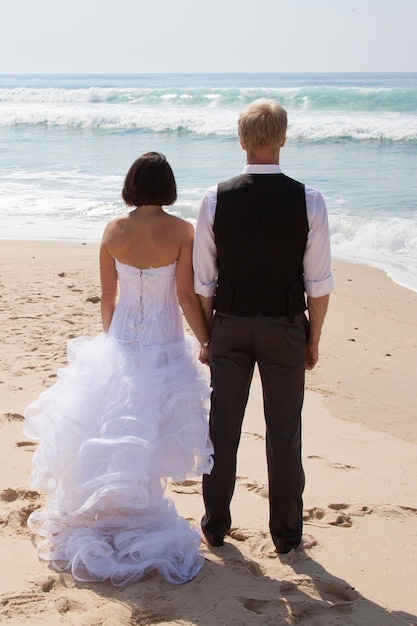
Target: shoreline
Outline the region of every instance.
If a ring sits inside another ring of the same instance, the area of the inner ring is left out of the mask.
[[[417,345],[417,294],[393,283],[380,269],[333,261],[335,286],[323,332],[319,365],[307,374],[303,434],[303,458],[307,481],[304,496],[304,531],[315,536],[319,545],[298,559],[278,559],[268,532],[268,494],[261,387],[258,374],[254,376],[239,449],[236,489],[232,505],[233,527],[223,549],[202,548],[206,562],[194,581],[174,588],[152,573],[139,583],[120,589],[108,583],[75,583],[69,573],[58,574],[38,559],[26,521],[28,514],[42,504],[43,496],[28,489],[27,484],[35,445],[23,440],[22,413],[29,402],[56,380],[56,369],[66,365],[66,343],[69,338],[100,333],[98,243],[4,241],[0,246],[0,337],[0,413],[2,477],[0,487],[0,552],[3,563],[14,564],[0,572],[0,618],[12,624],[78,624],[82,620],[105,624],[157,623],[162,625],[269,624],[308,626],[315,620],[323,626],[335,624],[394,626],[417,625],[417,602],[415,594],[417,537],[415,531],[417,491],[417,426],[414,365]],[[198,526],[203,512],[200,480],[169,485],[169,493],[180,513]]]

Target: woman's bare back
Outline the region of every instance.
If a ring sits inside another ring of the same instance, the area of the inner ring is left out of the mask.
[[[161,207],[155,206],[142,206],[127,214],[110,222],[106,229],[103,241],[110,255],[122,263],[143,269],[168,265],[172,263],[178,259],[185,230],[190,225],[178,218],[165,213]]]

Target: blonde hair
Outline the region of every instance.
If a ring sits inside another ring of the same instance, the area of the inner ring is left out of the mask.
[[[280,104],[273,100],[263,98],[254,101],[246,107],[240,115],[238,121],[238,132],[241,142],[248,153],[256,154],[260,150],[272,150],[280,148],[286,136],[287,124],[287,113]]]

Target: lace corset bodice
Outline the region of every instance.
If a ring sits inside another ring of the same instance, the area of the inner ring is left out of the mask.
[[[119,341],[136,342],[142,346],[160,345],[182,340],[184,336],[181,314],[177,298],[176,285],[176,263],[156,268],[142,269],[124,264],[116,260],[116,267],[119,279],[120,297],[112,318],[109,334],[113,336]]]

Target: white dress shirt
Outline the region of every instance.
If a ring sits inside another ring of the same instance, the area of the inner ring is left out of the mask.
[[[324,199],[318,190],[305,186],[307,216],[309,227],[308,237],[303,261],[304,279],[305,290],[308,296],[317,297],[329,294],[333,289],[333,280],[331,270],[331,256],[327,210]],[[213,229],[217,200],[217,185],[207,190],[203,198],[198,214],[193,252],[194,276],[195,292],[205,297],[213,297],[215,290],[218,276],[217,263],[217,253]],[[258,174],[273,174],[282,173],[280,166],[275,164],[252,164],[245,166],[243,173]]]

